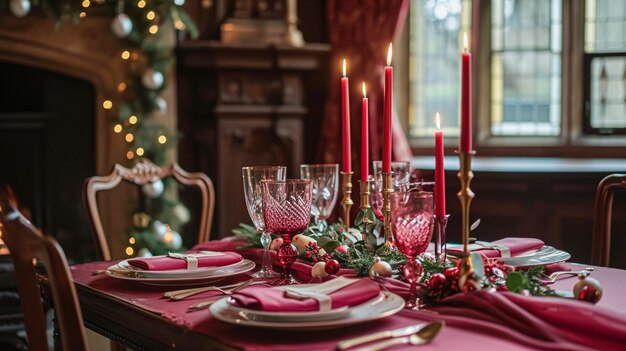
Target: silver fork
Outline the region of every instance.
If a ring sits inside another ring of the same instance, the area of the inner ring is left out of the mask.
[[[549,283],[555,283],[559,276],[564,275],[569,275],[576,276],[581,273],[589,276],[594,269],[594,267],[587,267],[582,270],[578,271],[565,271],[555,272],[549,275],[543,275],[547,278],[546,279],[542,281]]]

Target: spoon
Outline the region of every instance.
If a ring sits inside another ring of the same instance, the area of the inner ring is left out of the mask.
[[[358,349],[358,351],[380,351],[395,345],[406,344],[414,345],[414,346],[427,344],[438,335],[438,334],[445,325],[445,321],[437,321],[430,324],[411,335],[403,337],[394,338],[377,343]]]

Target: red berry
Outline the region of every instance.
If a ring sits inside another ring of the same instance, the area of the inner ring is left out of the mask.
[[[456,275],[458,275],[458,269],[455,267],[449,267],[451,268],[447,268],[443,271],[443,275],[449,280],[453,280]]]
[[[306,258],[307,257],[311,257],[311,253],[312,252],[308,251],[306,252],[305,253]]]
[[[337,260],[331,259],[326,262],[325,269],[326,273],[331,274],[329,275],[335,274],[339,271],[340,267],[340,265]]]

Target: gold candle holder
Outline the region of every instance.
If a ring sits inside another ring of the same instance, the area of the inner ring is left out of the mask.
[[[343,196],[341,201],[341,205],[343,209],[343,220],[345,228],[350,228],[350,210],[353,204],[353,200],[351,199],[352,187],[351,179],[352,179],[353,172],[343,172],[342,170],[341,174],[342,192]]]
[[[474,154],[475,156],[475,151],[468,152],[457,152],[460,159],[460,169],[457,175],[461,183],[461,188],[457,195],[461,203],[462,219],[462,233],[463,257],[468,257],[468,248],[470,233],[470,208],[471,202],[475,195],[470,188],[470,184],[473,177],[473,173],[471,167],[471,161]]]
[[[390,223],[391,217],[391,193],[393,193],[392,178],[393,172],[381,172],[382,176],[383,183],[382,194],[383,198],[382,211],[384,219],[384,229],[385,245],[389,246],[393,243],[393,238]]]
[[[360,188],[360,206],[359,206],[361,210],[365,211],[371,208],[369,196],[370,194],[370,189],[372,181],[370,180],[359,180]]]

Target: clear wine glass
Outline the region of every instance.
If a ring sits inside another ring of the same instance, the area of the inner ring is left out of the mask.
[[[311,215],[320,220],[326,220],[332,212],[335,206],[337,198],[339,166],[338,164],[304,164],[300,166],[301,178],[304,179],[312,180],[312,198]]]
[[[370,176],[371,183],[370,194],[370,203],[372,210],[379,220],[383,221],[382,206],[382,161],[373,161],[373,176]],[[391,162],[392,180],[392,186],[396,189],[401,185],[409,182],[411,171],[410,162],[397,161],[395,162]]]
[[[432,236],[434,217],[433,193],[422,191],[408,191],[406,192],[395,192],[391,194],[391,226],[397,247],[407,258],[407,263],[402,267],[405,277],[411,285],[409,296],[407,300],[407,307],[414,310],[418,309],[419,305],[417,294],[417,281],[422,273],[423,269],[422,265],[416,260],[416,256],[426,251]]]
[[[286,177],[286,167],[282,166],[252,166],[252,167],[242,167],[244,191],[247,209],[251,219],[257,231],[262,233],[260,240],[264,249],[262,262],[260,270],[252,276],[256,278],[271,278],[281,276],[278,272],[274,271],[272,267],[271,256],[268,249],[272,239],[270,233],[266,232],[264,223],[262,201],[263,203],[263,193],[261,181],[266,180],[284,180]]]
[[[312,200],[312,180],[288,179],[283,181],[275,180],[266,180],[262,181],[263,191],[263,215],[266,228],[267,231],[281,236],[283,240],[283,244],[278,250],[278,259],[284,270],[283,276],[281,280],[274,284],[281,285],[297,284],[298,283],[291,274],[291,266],[298,256],[298,252],[295,246],[291,242],[293,237],[307,229],[309,222]]]

